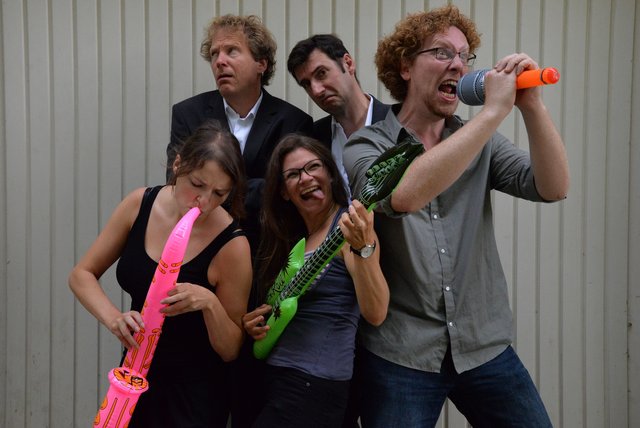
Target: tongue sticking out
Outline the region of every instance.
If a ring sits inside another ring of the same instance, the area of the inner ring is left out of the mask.
[[[304,200],[317,199],[319,200],[324,198],[324,194],[320,188],[316,186],[316,188],[306,191],[301,194],[301,198]]]

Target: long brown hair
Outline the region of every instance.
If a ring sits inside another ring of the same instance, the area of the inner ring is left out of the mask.
[[[291,134],[282,138],[272,153],[266,172],[261,220],[262,234],[262,240],[259,247],[256,261],[258,274],[257,278],[262,299],[280,271],[287,264],[289,252],[300,239],[307,236],[307,229],[302,217],[292,202],[284,199],[282,195],[282,191],[285,185],[282,173],[283,163],[286,156],[293,151],[301,148],[315,154],[322,162],[331,180],[331,194],[334,202],[339,206],[348,206],[348,196],[338,169],[329,149],[319,141],[312,138],[296,134]]]

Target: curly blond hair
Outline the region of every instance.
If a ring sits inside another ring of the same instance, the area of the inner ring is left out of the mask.
[[[470,53],[474,53],[480,44],[480,36],[473,21],[461,13],[457,7],[452,4],[426,12],[421,12],[408,15],[395,26],[394,32],[379,42],[375,58],[378,78],[389,91],[392,97],[400,102],[404,101],[408,90],[407,83],[400,74],[402,64],[410,65],[414,62],[416,53],[421,50],[424,42],[427,38],[445,31],[452,26],[459,28],[467,39]]]
[[[205,35],[201,44],[200,50],[200,54],[207,62],[211,62],[211,51],[212,40],[217,30],[224,29],[233,29],[238,31],[244,33],[250,50],[254,60],[259,61],[263,59],[267,62],[266,69],[262,75],[261,82],[263,86],[267,86],[274,74],[276,61],[275,56],[277,48],[277,44],[272,34],[266,27],[257,15],[240,16],[227,14],[213,19],[211,21],[205,30]]]

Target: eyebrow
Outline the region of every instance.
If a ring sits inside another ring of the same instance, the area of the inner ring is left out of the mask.
[[[210,184],[201,178],[197,176],[192,172],[189,176],[192,180],[196,180],[200,185],[206,186],[210,186]],[[214,186],[213,191],[220,192],[227,192],[231,191],[231,188],[227,189],[223,188],[215,188]]]
[[[320,64],[310,72],[312,77],[315,76],[315,75],[319,69],[323,68],[324,69],[329,69],[324,64]],[[299,81],[298,80],[298,84],[303,87],[310,84],[310,80],[308,79],[303,79]]]

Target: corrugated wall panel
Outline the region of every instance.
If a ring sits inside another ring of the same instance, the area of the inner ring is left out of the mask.
[[[74,225],[74,259],[78,260],[91,244],[100,230],[98,157],[99,149],[99,104],[98,25],[98,9],[95,2],[76,2],[74,6],[75,33],[74,38],[74,63],[76,70],[75,103],[76,131],[73,163],[68,167],[74,171],[74,180],[71,184],[74,189],[73,201],[68,205],[67,214]],[[74,336],[74,372],[65,374],[74,379],[74,390],[67,396],[74,406],[74,426],[79,426],[96,408],[103,373],[99,369],[100,351],[98,337],[100,330],[94,318],[76,301],[73,314]],[[52,415],[52,420],[56,420],[56,415]]]
[[[29,411],[26,415],[27,426],[46,426],[49,420],[50,404],[50,337],[51,263],[52,243],[50,239],[51,231],[51,176],[52,146],[50,142],[52,123],[51,63],[49,11],[46,1],[29,1],[26,10],[27,38],[29,45],[27,52],[28,99],[27,130],[29,141],[27,159],[28,188],[26,192],[28,208],[23,215],[27,221],[27,230],[25,235],[27,247],[26,255],[27,269],[24,287],[26,291],[26,385],[28,385],[26,403]],[[40,43],[30,43],[36,39]]]
[[[215,87],[209,66],[198,55],[205,26],[216,13],[259,14],[278,41],[277,70],[268,92],[291,101],[317,118],[324,116],[286,71],[286,57],[293,44],[313,33],[338,33],[357,62],[359,78],[364,90],[387,102],[393,101],[376,77],[373,58],[378,42],[405,14],[445,4],[448,0],[274,0],[160,0],[107,2],[94,0],[15,0],[0,3],[0,124],[2,175],[0,190],[0,367],[0,425],[14,427],[47,426],[88,426],[107,387],[106,373],[119,362],[119,342],[77,303],[65,284],[69,270],[95,238],[120,199],[134,188],[163,182],[172,103]],[[494,194],[496,234],[509,287],[516,326],[516,348],[540,390],[555,427],[616,427],[640,425],[640,332],[640,223],[640,169],[638,81],[640,59],[640,18],[635,0],[518,0],[461,0],[453,2],[475,20],[483,37],[476,68],[490,67],[497,59],[515,51],[529,52],[541,66],[557,66],[563,75],[560,84],[543,89],[545,102],[566,142],[573,182],[567,201],[541,206]],[[524,149],[528,144],[522,120],[516,112],[506,119],[499,130]],[[438,427],[466,427],[465,419],[449,402],[443,410]],[[110,296],[126,308],[129,300],[119,290],[111,268],[101,281]],[[480,109],[460,106],[459,114],[468,119]]]
[[[604,412],[605,388],[597,386],[605,384],[606,379],[603,367],[605,362],[604,347],[604,320],[605,312],[601,309],[606,293],[605,285],[604,226],[606,221],[604,199],[605,199],[606,171],[604,159],[606,159],[606,145],[599,143],[606,140],[606,127],[601,126],[599,118],[606,117],[608,102],[607,86],[590,83],[585,92],[588,99],[597,99],[603,102],[587,104],[584,111],[585,137],[585,146],[582,163],[589,172],[584,178],[585,196],[583,203],[585,238],[585,260],[584,277],[585,285],[584,310],[586,314],[590,314],[585,323],[588,332],[585,336],[585,371],[593,374],[585,380],[586,393],[585,402],[601,403],[586,408],[586,419],[599,426],[604,426],[605,416]],[[586,82],[595,81],[610,74],[609,63],[601,60],[599,52],[608,52],[611,40],[608,32],[602,35],[586,34],[588,49],[586,60]],[[588,23],[590,27],[599,22],[611,22],[611,2],[594,2],[589,10]]]
[[[73,345],[75,340],[72,314],[74,310],[75,300],[65,285],[69,271],[69,265],[75,264],[74,217],[69,212],[74,200],[74,162],[76,126],[75,113],[75,86],[76,76],[74,64],[74,51],[68,47],[74,45],[74,33],[73,4],[71,0],[57,0],[51,4],[51,48],[54,53],[51,58],[52,84],[52,176],[51,219],[52,229],[49,233],[53,244],[51,254],[51,332],[50,391],[65,392],[69,397],[73,396],[74,349]],[[73,427],[74,406],[68,401],[54,398],[50,402],[49,427]]]
[[[582,166],[584,160],[585,122],[585,109],[587,98],[584,89],[586,74],[586,55],[588,3],[578,0],[570,0],[566,4],[563,26],[563,40],[565,51],[562,68],[564,77],[562,87],[564,97],[563,122],[563,135],[572,137],[565,141],[571,169],[571,185],[570,196],[564,203],[564,207],[561,232],[563,243],[560,256],[563,262],[562,271],[561,320],[561,382],[562,386],[561,411],[558,421],[560,426],[573,427],[581,427],[586,425],[585,389],[587,380],[584,375],[586,355],[585,351],[586,315],[583,310],[585,295],[584,270],[582,263],[584,259],[585,233],[583,210],[584,202],[584,172]]]
[[[537,365],[538,375],[535,379],[541,393],[545,399],[545,403],[554,423],[558,426],[562,406],[561,363],[560,355],[561,349],[561,306],[563,261],[561,256],[564,207],[560,204],[540,206],[538,247],[537,251],[539,259],[538,284],[539,312],[545,314],[539,318],[539,348]],[[556,66],[563,70],[564,46],[558,41],[563,39],[564,5],[560,2],[546,2],[542,3],[541,49],[538,61],[541,66]],[[543,92],[544,99],[558,129],[564,134],[563,109],[563,92],[562,87]],[[563,79],[567,78],[564,71]]]
[[[631,133],[629,162],[630,168],[630,201],[629,218],[631,219],[629,229],[629,249],[628,258],[629,262],[628,279],[629,288],[627,306],[629,310],[628,325],[628,381],[629,395],[626,400],[629,404],[628,413],[629,426],[640,424],[640,396],[640,262],[640,220],[640,189],[640,129],[640,85],[634,84],[631,88]],[[634,28],[634,46],[631,52],[634,59],[640,57],[640,30],[640,16],[636,5]],[[633,82],[640,82],[640,69],[637,60],[633,60]]]
[[[2,174],[2,179],[0,182],[0,302],[8,302],[7,301],[7,266],[5,261],[8,260],[7,253],[7,211],[6,174]],[[6,380],[7,354],[6,350],[7,342],[7,314],[5,310],[0,310],[0,413],[5,414],[7,399],[7,387]],[[3,40],[0,44],[0,58],[3,60],[0,66],[0,91],[0,165],[6,165],[6,140],[5,128],[5,99],[4,78],[5,74],[4,69],[4,36]],[[4,26],[3,9],[0,4],[0,34],[2,34]],[[0,416],[0,423],[4,422],[5,418]],[[3,308],[0,303],[0,308]]]
[[[611,65],[610,95],[608,100],[606,168],[607,172],[604,204],[606,208],[605,245],[605,260],[604,337],[604,362],[603,367],[605,384],[604,411],[605,423],[611,426],[626,426],[632,422],[628,420],[628,412],[616,412],[615,403],[625,401],[628,396],[628,340],[622,332],[628,328],[628,304],[629,264],[639,262],[629,259],[629,221],[639,221],[629,217],[631,183],[629,179],[630,168],[639,168],[629,164],[631,137],[629,122],[631,107],[631,87],[633,74],[631,53],[635,44],[628,29],[632,28],[635,22],[634,13],[638,13],[638,2],[630,0],[612,1],[611,39],[609,60]],[[600,55],[600,51],[593,54]]]
[[[28,254],[27,237],[28,193],[29,187],[28,154],[30,147],[27,128],[28,115],[27,68],[27,57],[25,36],[26,30],[24,5],[17,2],[2,4],[3,32],[3,52],[5,111],[5,162],[3,170],[6,189],[6,275],[3,279],[3,286],[6,290],[5,306],[3,311],[6,315],[6,342],[2,347],[6,353],[6,368],[0,372],[6,387],[6,400],[4,404],[5,426],[25,426],[28,391],[27,378],[27,308],[26,289],[28,272],[27,261]],[[9,178],[20,185],[9,186]],[[11,57],[11,63],[5,60]]]

